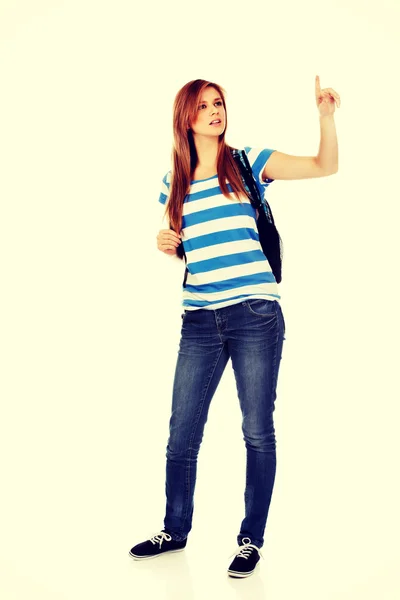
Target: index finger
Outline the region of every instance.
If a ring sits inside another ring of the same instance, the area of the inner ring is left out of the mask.
[[[316,94],[319,95],[321,91],[319,76],[317,74],[315,82],[315,86]]]
[[[181,240],[181,239],[175,231],[171,229],[165,229],[167,230],[163,230],[164,235],[173,239],[180,242]]]

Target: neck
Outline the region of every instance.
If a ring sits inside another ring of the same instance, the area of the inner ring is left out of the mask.
[[[198,158],[198,166],[206,168],[213,168],[217,169],[217,163],[218,145],[219,139],[215,137],[204,136],[195,134],[193,137],[196,150]]]

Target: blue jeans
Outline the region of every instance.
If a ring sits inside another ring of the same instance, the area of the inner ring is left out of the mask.
[[[264,542],[264,533],[276,474],[276,445],[273,415],[275,405],[277,381],[285,331],[285,323],[281,307],[278,301],[263,299],[251,299],[218,309],[199,309],[194,311],[186,310],[182,315],[182,329],[173,387],[172,407],[166,456],[166,513],[163,526],[175,540],[184,540],[191,530],[194,504],[193,500],[196,480],[198,454],[211,401],[230,357],[232,362],[242,416],[242,428],[247,456],[246,461],[245,514],[237,540],[239,546],[243,537],[249,537],[252,543],[261,548]]]

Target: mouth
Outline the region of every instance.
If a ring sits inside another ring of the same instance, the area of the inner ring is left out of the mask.
[[[221,124],[221,120],[220,119],[216,119],[214,120],[209,124],[212,125],[219,125]]]

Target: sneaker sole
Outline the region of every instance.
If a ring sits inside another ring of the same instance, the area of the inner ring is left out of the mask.
[[[169,553],[180,552],[184,550],[185,550],[185,546],[184,548],[172,550],[167,550],[159,554],[143,556],[133,554],[129,551],[129,556],[135,560],[143,560],[155,558]]]
[[[229,571],[228,570],[228,575],[233,578],[244,578],[250,576],[254,573],[254,569],[253,571],[244,573],[237,573]]]

